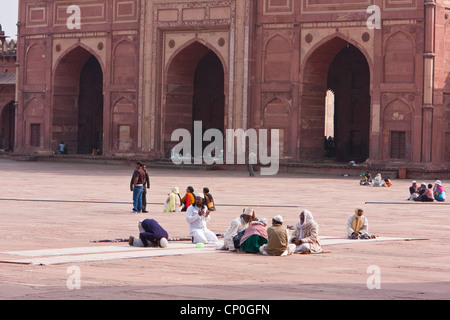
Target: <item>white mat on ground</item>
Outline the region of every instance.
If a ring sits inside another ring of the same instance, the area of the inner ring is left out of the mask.
[[[192,243],[186,244],[180,243],[169,245],[166,249],[151,247],[143,248],[139,247],[123,246],[82,247],[76,248],[37,250],[0,252],[2,254],[28,256],[33,258],[6,260],[0,257],[0,263],[26,264],[41,265],[48,265],[97,261],[123,259],[179,255],[211,253],[216,252],[227,252],[215,250],[218,245],[223,245],[223,241],[213,245],[206,245],[202,248],[198,248]]]
[[[56,249],[25,250],[20,251],[16,251],[0,252],[0,254],[17,255],[29,257],[56,256],[62,255],[85,254],[99,253],[114,252],[124,252],[144,250],[149,248],[137,247],[132,247],[127,244],[121,243],[122,244],[110,245],[99,245],[87,247],[64,248]],[[192,248],[196,246],[190,242],[183,243],[179,243],[169,243],[168,249],[175,249]]]
[[[348,244],[362,244],[370,242],[374,242],[395,241],[406,241],[423,240],[427,240],[429,239],[407,238],[383,237],[378,237],[375,239],[359,239],[357,240],[344,238],[322,237],[320,237],[320,242],[321,246],[335,245]]]
[[[6,259],[0,258],[0,263],[30,264],[37,265],[48,265],[99,261],[121,259],[154,257],[180,255],[211,253],[223,253],[228,251],[215,250],[217,247],[223,245],[223,239],[218,244],[212,245],[207,245],[203,248],[196,248],[194,244],[190,243],[170,243],[166,249],[149,247],[145,248],[133,247],[123,244],[119,245],[97,246],[72,248],[14,251],[0,252],[3,255],[17,255],[27,257],[26,259]],[[349,244],[362,244],[372,242],[401,241],[426,240],[428,239],[406,238],[378,237],[377,239],[355,240],[343,238],[331,237],[320,237],[321,246]]]

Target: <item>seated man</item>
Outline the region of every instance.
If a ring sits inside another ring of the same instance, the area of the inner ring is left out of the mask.
[[[167,247],[169,237],[167,231],[159,225],[157,221],[153,219],[146,219],[139,222],[138,227],[140,233],[138,238],[131,236],[129,238],[129,246],[148,247],[148,246],[155,247],[159,247],[163,248]]]
[[[355,208],[355,214],[349,216],[347,223],[347,235],[349,239],[372,239],[377,238],[373,235],[368,234],[368,219],[364,216],[364,212],[363,208]]]
[[[248,208],[244,208],[242,214],[237,218],[232,221],[226,232],[224,236],[224,245],[219,250],[228,250],[232,251],[236,249],[235,248],[233,238],[240,232],[246,229],[251,221],[253,221],[255,214],[253,209]]]
[[[432,202],[434,201],[433,190],[433,186],[432,184],[428,184],[428,188],[424,188],[419,192],[419,196],[413,200],[416,200],[414,201],[428,202]]]
[[[265,255],[282,256],[286,256],[294,253],[296,246],[295,244],[289,244],[288,230],[282,226],[283,221],[283,217],[279,215],[272,218],[272,226],[268,228],[267,232],[268,234],[268,244],[264,245],[260,247],[260,253]]]
[[[422,182],[420,186],[417,190],[417,197],[413,200],[417,200],[417,198],[421,197],[426,191],[427,190],[427,186],[425,182]]]
[[[380,173],[378,173],[374,179],[373,184],[373,186],[380,187],[382,183],[382,177]]]
[[[318,253],[323,252],[319,241],[318,232],[319,226],[315,221],[313,217],[311,212],[307,210],[303,210],[299,215],[300,220],[297,224],[295,229],[292,235],[290,242],[295,244],[296,246],[295,252],[308,253]]]
[[[55,151],[55,154],[68,154],[68,149],[65,143],[63,142],[65,141],[61,141],[58,147],[58,150]]]
[[[262,218],[257,221],[251,222],[241,239],[240,246],[242,252],[253,253],[258,253],[261,246],[268,243],[268,238],[266,226],[267,226],[267,219]]]
[[[433,190],[433,186],[430,182],[428,185],[428,189],[422,182],[422,187],[423,187],[419,192],[419,196],[413,200],[415,201],[428,202],[432,202],[434,201]]]
[[[196,196],[194,204],[188,207],[186,214],[186,220],[189,225],[190,235],[192,235],[194,243],[200,243],[213,244],[218,242],[217,236],[211,231],[207,227],[207,223],[210,219],[210,212],[206,207],[204,199],[204,195],[199,193]]]
[[[418,186],[416,181],[412,181],[412,185],[409,187],[410,197],[406,200],[410,200],[416,198],[418,195]]]

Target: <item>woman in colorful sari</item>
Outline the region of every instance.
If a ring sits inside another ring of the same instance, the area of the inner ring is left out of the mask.
[[[177,187],[172,188],[172,189],[166,202],[167,205],[164,208],[164,212],[174,212],[181,211],[181,198],[179,194],[179,188]]]
[[[435,183],[433,192],[434,198],[437,201],[441,202],[445,201],[446,198],[446,194],[445,189],[444,189],[440,180],[437,180]]]
[[[186,190],[186,194],[181,200],[183,207],[181,211],[188,211],[186,210],[190,207],[189,206],[195,203],[194,189],[192,186],[188,186]]]

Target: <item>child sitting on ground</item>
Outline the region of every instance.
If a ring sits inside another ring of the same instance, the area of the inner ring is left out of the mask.
[[[382,186],[385,187],[391,187],[392,185],[392,183],[390,179],[384,179],[384,182]]]

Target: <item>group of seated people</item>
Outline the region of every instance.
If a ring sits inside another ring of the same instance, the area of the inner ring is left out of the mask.
[[[284,220],[281,215],[277,215],[272,218],[272,225],[267,228],[268,222],[265,218],[258,219],[255,215],[255,211],[250,208],[244,208],[242,214],[231,222],[224,236],[224,245],[216,249],[221,250],[238,251],[249,253],[259,253],[264,255],[285,256],[295,253],[321,253],[322,249],[319,239],[319,226],[308,209],[302,210],[299,216],[299,220],[295,226],[287,228],[283,226]],[[218,243],[217,235],[207,228],[207,223],[210,219],[210,211],[206,206],[204,194],[197,194],[193,204],[186,210],[186,218],[193,243],[214,244]],[[153,219],[146,219],[139,222],[139,239],[130,235],[129,242],[130,246],[153,246],[165,248],[168,244],[169,234]],[[364,208],[357,208],[354,214],[347,219],[347,238],[352,239],[372,239],[376,237],[368,233],[368,220],[364,215]],[[294,230],[290,236],[288,228]]]
[[[412,185],[409,188],[410,195],[406,200],[411,200],[423,202],[430,202],[437,201],[441,202],[445,201],[446,197],[446,193],[444,189],[440,180],[436,180],[434,184],[429,183],[428,185],[423,181],[419,187],[416,181],[412,181]]]
[[[272,226],[266,229],[267,221],[265,218],[257,219],[253,209],[245,208],[242,215],[233,221],[227,231],[224,237],[224,244],[221,250],[227,250],[251,253],[260,253],[265,255],[282,256],[286,256],[295,253],[321,253],[322,249],[319,239],[319,225],[314,219],[312,213],[308,210],[302,210],[299,216],[299,220],[295,226],[283,228],[283,218],[280,214],[272,218]],[[354,214],[349,216],[346,227],[347,231],[347,237],[350,239],[373,239],[377,237],[368,233],[368,219],[364,216],[364,212],[363,208],[357,208]],[[288,229],[294,230],[290,236]]]
[[[187,211],[187,208],[195,202],[194,188],[191,186],[186,187],[186,193],[182,199],[179,193],[179,188],[177,187],[172,188],[171,192],[168,197],[164,205],[164,212],[174,212]],[[204,198],[209,211],[216,211],[215,207],[214,200],[210,192],[208,187],[204,187],[203,192]]]
[[[380,187],[391,187],[392,183],[390,179],[388,178],[382,179],[382,177],[380,173],[377,174],[373,180],[369,171],[365,171],[367,172],[361,174],[360,179],[360,185],[369,186]]]

